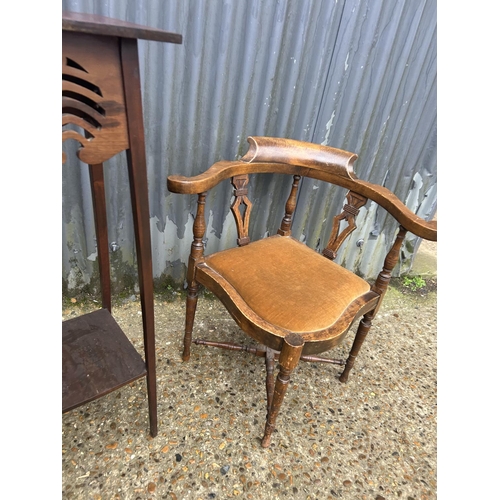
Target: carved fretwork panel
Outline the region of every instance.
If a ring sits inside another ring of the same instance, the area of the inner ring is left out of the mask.
[[[344,206],[342,212],[334,218],[333,226],[329,241],[323,252],[324,256],[332,260],[336,258],[338,250],[347,237],[356,229],[355,218],[358,214],[360,208],[366,204],[367,200],[368,199],[356,193],[349,191],[346,196],[347,202]],[[340,224],[344,219],[348,224],[343,231],[339,234]]]
[[[236,222],[238,235],[237,242],[239,246],[247,245],[250,241],[248,234],[251,209],[252,209],[252,204],[247,196],[248,192],[248,188],[246,187],[249,181],[249,177],[247,174],[243,174],[232,177],[231,181],[234,187],[234,194],[235,198],[231,206]]]
[[[88,164],[100,164],[129,147],[126,112],[122,82],[121,65],[118,39],[113,37],[103,37],[63,31],[62,86],[62,142],[74,138],[81,146],[77,153],[78,159]],[[67,160],[63,152],[63,163]]]

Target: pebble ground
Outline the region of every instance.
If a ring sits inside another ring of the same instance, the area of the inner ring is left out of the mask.
[[[266,415],[265,369],[263,359],[247,354],[193,345],[191,360],[185,364],[181,359],[185,304],[180,296],[168,301],[157,297],[155,307],[159,433],[156,438],[149,437],[147,399],[144,378],[62,416],[62,498],[76,500],[144,500],[151,499],[192,500],[225,499],[284,499],[429,500],[437,498],[436,439],[437,398],[436,389],[436,292],[406,294],[391,288],[346,384],[339,383],[340,366],[301,362],[295,371],[279,417],[270,448],[264,450],[260,445]],[[253,344],[241,332],[221,305],[208,297],[200,297],[193,336]],[[131,300],[113,310],[114,316],[137,349],[142,353],[142,334],[140,305],[137,300]],[[335,358],[346,357],[354,335],[351,330],[343,345],[326,354]],[[86,312],[76,304],[62,312],[64,320]]]

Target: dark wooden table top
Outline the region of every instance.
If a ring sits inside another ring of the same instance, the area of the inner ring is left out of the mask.
[[[100,35],[115,36],[125,38],[132,38],[180,44],[182,43],[182,35],[154,28],[144,26],[106,17],[96,15],[70,12],[62,12],[62,30],[78,32]]]

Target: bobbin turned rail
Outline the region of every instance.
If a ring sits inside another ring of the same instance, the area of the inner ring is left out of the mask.
[[[261,348],[226,342],[216,342],[197,338],[192,341],[194,344],[221,348],[226,350],[247,352],[255,355],[258,357],[265,357],[269,351],[271,352],[274,360],[279,360],[279,352],[265,347]],[[301,361],[312,362],[316,362],[329,364],[342,365],[342,366],[346,364],[346,360],[341,360],[309,355],[302,355],[300,358]]]

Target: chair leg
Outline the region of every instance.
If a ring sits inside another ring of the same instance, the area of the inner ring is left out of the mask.
[[[349,373],[353,366],[355,362],[356,358],[367,335],[371,327],[372,323],[372,319],[374,315],[374,311],[370,311],[369,313],[365,314],[359,325],[350,353],[343,372],[340,377],[340,382],[346,383],[348,379]]]
[[[266,381],[267,403],[267,414],[266,419],[270,412],[273,398],[274,390],[274,362],[275,364],[274,355],[274,351],[269,348],[266,348],[265,360],[266,370]]]
[[[303,339],[299,334],[292,333],[285,337],[279,359],[279,363],[280,369],[274,387],[274,392],[270,409],[267,416],[264,435],[261,442],[262,447],[266,448],[269,447],[272,433],[275,427],[276,420],[287,389],[291,374],[299,362],[304,343]]]
[[[383,268],[379,274],[371,290],[376,292],[380,297],[377,305],[375,309],[365,314],[359,325],[352,348],[344,370],[340,378],[340,382],[347,382],[349,373],[353,366],[357,355],[371,327],[371,323],[381,304],[388,287],[391,278],[391,274],[398,260],[401,247],[407,231],[403,226],[400,226],[396,239],[391,248],[384,261]]]
[[[188,290],[188,295],[186,301],[186,317],[185,324],[184,347],[182,358],[184,362],[190,360],[190,350],[192,339],[192,334],[195,315],[198,297],[198,293],[199,285],[194,282],[192,286]]]

